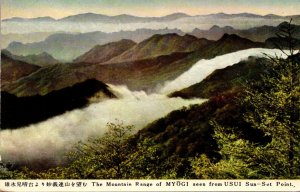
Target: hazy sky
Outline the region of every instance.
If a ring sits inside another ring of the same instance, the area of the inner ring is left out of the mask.
[[[32,18],[30,17],[50,16],[55,18],[59,18],[80,13],[92,12],[97,13],[110,15],[127,14],[142,16],[161,16],[176,12],[183,12],[192,15],[197,15],[222,12],[229,13],[234,13],[249,12],[263,15],[271,13],[281,15],[287,15],[300,14],[300,0],[1,0],[1,18],[20,17],[25,17]]]

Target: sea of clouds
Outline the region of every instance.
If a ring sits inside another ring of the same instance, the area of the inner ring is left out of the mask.
[[[223,68],[234,64],[251,56],[265,57],[264,53],[272,56],[277,55],[284,57],[279,50],[255,48],[236,52],[217,57],[209,60],[200,60],[191,68],[173,81],[165,83],[156,93],[148,94],[142,91],[131,91],[125,86],[119,86],[109,85],[110,89],[119,99],[111,99],[92,104],[85,108],[73,110],[39,123],[30,125],[16,130],[4,130],[0,131],[0,154],[3,160],[20,163],[28,163],[45,159],[52,161],[56,163],[60,161],[64,153],[80,140],[84,141],[92,136],[97,137],[103,135],[107,129],[106,124],[110,122],[114,123],[121,120],[126,125],[135,125],[135,132],[148,124],[160,118],[165,116],[172,111],[194,104],[201,104],[206,99],[194,99],[170,98],[166,96],[169,93],[182,89],[199,82],[212,72],[217,69]]]
[[[178,19],[173,21],[163,22],[151,22],[129,23],[112,23],[90,22],[10,22],[1,22],[1,34],[17,33],[48,32],[52,32],[63,31],[72,33],[77,32],[83,33],[97,31],[107,32],[130,31],[143,28],[148,29],[161,29],[168,28],[173,29],[178,28],[185,32],[190,32],[196,28],[206,30],[210,28],[214,25],[217,25],[221,27],[227,26],[231,26],[237,29],[246,29],[263,25],[276,26],[281,23],[285,21],[284,19],[276,19],[254,18],[242,18],[222,19],[210,18],[199,16],[195,17],[191,17]]]

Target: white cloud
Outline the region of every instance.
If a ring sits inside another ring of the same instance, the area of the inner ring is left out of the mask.
[[[209,60],[203,59],[194,64],[189,70],[182,74],[174,80],[170,82],[166,82],[164,86],[158,91],[163,94],[168,94],[181,89],[188,87],[192,85],[200,82],[206,77],[214,71],[214,70],[224,68],[235,64],[243,60],[245,60],[250,56],[265,57],[264,53],[270,56],[278,55],[279,56],[284,57],[283,53],[279,50],[274,49],[252,48],[254,49],[249,49],[223,55],[214,58]]]

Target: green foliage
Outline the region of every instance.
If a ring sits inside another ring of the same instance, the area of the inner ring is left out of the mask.
[[[198,157],[192,158],[191,161],[192,168],[194,175],[195,173],[196,178],[205,179],[240,179],[251,178],[246,174],[251,172],[249,168],[248,169],[246,163],[236,158],[222,159],[216,163],[215,163],[209,158],[204,154],[203,154]]]
[[[0,179],[12,179],[13,177],[13,172],[8,169],[5,165],[0,162]]]
[[[299,77],[297,78],[299,74],[299,67],[300,63],[292,59],[283,60],[278,58],[273,60],[274,65],[270,75],[264,77],[260,85],[261,89],[249,89],[246,94],[243,104],[249,109],[245,114],[244,119],[254,127],[264,132],[266,136],[271,136],[271,142],[264,146],[256,146],[256,157],[251,159],[259,162],[257,168],[259,174],[272,178],[293,178],[300,175],[300,144],[299,109],[300,103],[299,96],[300,90]]]
[[[193,171],[198,178],[218,178],[222,179],[229,178],[247,179],[252,178],[275,179],[281,178],[288,179],[300,178],[300,123],[299,119],[300,105],[300,91],[299,74],[300,68],[299,55],[294,55],[291,47],[290,55],[287,59],[273,58],[268,58],[272,61],[268,73],[259,80],[253,82],[246,86],[243,96],[241,98],[241,105],[244,109],[244,114],[243,119],[251,128],[260,133],[264,133],[264,139],[259,140],[245,136],[249,131],[249,127],[228,127],[213,121],[214,131],[214,137],[217,142],[220,149],[219,153],[223,158],[219,161],[215,162],[203,155],[192,160]]]
[[[108,130],[103,137],[90,139],[89,141],[85,142],[80,142],[76,147],[76,149],[68,154],[69,160],[72,162],[68,168],[71,173],[67,174],[72,178],[79,178],[83,179],[94,178],[100,178],[102,179],[113,178],[117,179],[126,177],[127,171],[126,160],[128,155],[132,152],[129,144],[125,142],[129,137],[134,126],[126,126],[121,123],[115,124],[109,123],[107,124]]]
[[[127,156],[132,153],[132,149],[126,141],[130,137],[133,126],[126,126],[121,123],[114,124],[109,122],[107,125],[108,130],[101,138],[91,138],[86,142],[79,142],[72,151],[67,154],[67,158],[68,160],[67,165],[50,169],[46,171],[38,172],[25,168],[15,176],[16,178],[33,179],[108,179],[115,178],[113,179],[125,178],[127,174],[127,166],[128,162],[126,162]]]
[[[128,179],[132,178],[143,179],[153,179],[162,178],[166,179],[171,178],[183,178],[186,171],[186,167],[189,166],[189,162],[184,158],[166,153],[165,149],[163,145],[155,142],[149,138],[145,138],[138,141],[131,137],[131,131],[134,126],[124,126],[122,123],[116,124],[109,123],[107,132],[103,137],[90,139],[86,142],[79,142],[73,150],[67,154],[68,162],[65,166],[53,168],[46,171],[39,172],[24,168],[12,177],[22,179],[122,179]]]

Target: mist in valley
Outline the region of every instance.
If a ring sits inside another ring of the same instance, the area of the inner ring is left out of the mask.
[[[111,99],[90,105],[83,109],[77,109],[49,119],[43,122],[35,124],[16,130],[5,130],[0,132],[0,152],[4,161],[23,163],[28,163],[42,159],[56,163],[60,162],[63,157],[64,153],[80,140],[84,141],[91,137],[100,137],[106,130],[106,125],[108,122],[117,123],[122,122],[126,125],[134,125],[136,131],[159,118],[165,116],[172,111],[180,108],[184,106],[188,106],[194,104],[200,104],[206,100],[200,99],[185,100],[180,98],[169,98],[163,95],[155,94],[147,95],[144,91],[132,92],[124,86],[116,86],[110,85],[111,91],[120,99]]]
[[[276,55],[283,56],[279,50],[255,48],[236,52],[217,57],[210,60],[199,60],[193,67],[171,82],[167,82],[153,93],[149,94],[142,91],[131,91],[125,86],[108,85],[111,92],[119,98],[117,99],[110,99],[97,103],[91,104],[87,107],[83,109],[77,109],[49,119],[43,122],[35,124],[15,130],[5,130],[0,132],[0,153],[4,161],[20,163],[28,163],[42,159],[49,160],[58,163],[62,160],[64,153],[79,141],[84,141],[91,137],[100,137],[106,130],[106,124],[110,122],[115,123],[122,122],[126,125],[134,125],[137,132],[148,124],[162,117],[175,110],[195,104],[200,104],[206,101],[206,99],[194,99],[170,98],[165,95],[182,89],[199,82],[215,70],[235,64],[242,60],[246,60],[250,56],[254,56],[265,57],[264,53],[272,56]]]
[[[56,22],[36,22],[38,21],[32,22],[31,21],[25,22],[21,22],[9,21],[1,23],[1,34],[18,33],[47,32],[53,32],[62,31],[72,33],[83,33],[96,31],[100,31],[108,33],[122,31],[132,31],[143,28],[148,29],[161,29],[168,28],[173,29],[177,28],[185,32],[190,32],[196,28],[206,30],[210,28],[214,25],[217,25],[221,27],[227,26],[231,26],[237,29],[247,29],[264,25],[275,26],[287,20],[281,18],[279,19],[253,18],[245,18],[241,17],[228,19],[223,19],[209,18],[202,16],[198,16],[194,17],[190,17],[178,19],[173,21],[163,22],[154,22],[156,21],[148,22],[121,23],[86,22],[62,22],[64,21]]]
[[[212,59],[206,60],[208,59],[203,59],[194,64],[190,69],[182,74],[174,80],[169,82],[164,83],[164,86],[158,91],[162,94],[170,94],[176,90],[180,90],[188,87],[192,85],[200,82],[215,70],[224,68],[240,62],[246,59],[251,56],[258,57],[266,57],[268,56],[273,57],[277,56],[279,57],[286,58],[286,55],[283,54],[281,50],[277,49],[251,48],[253,49],[249,49],[235,52],[224,55],[218,56]]]

